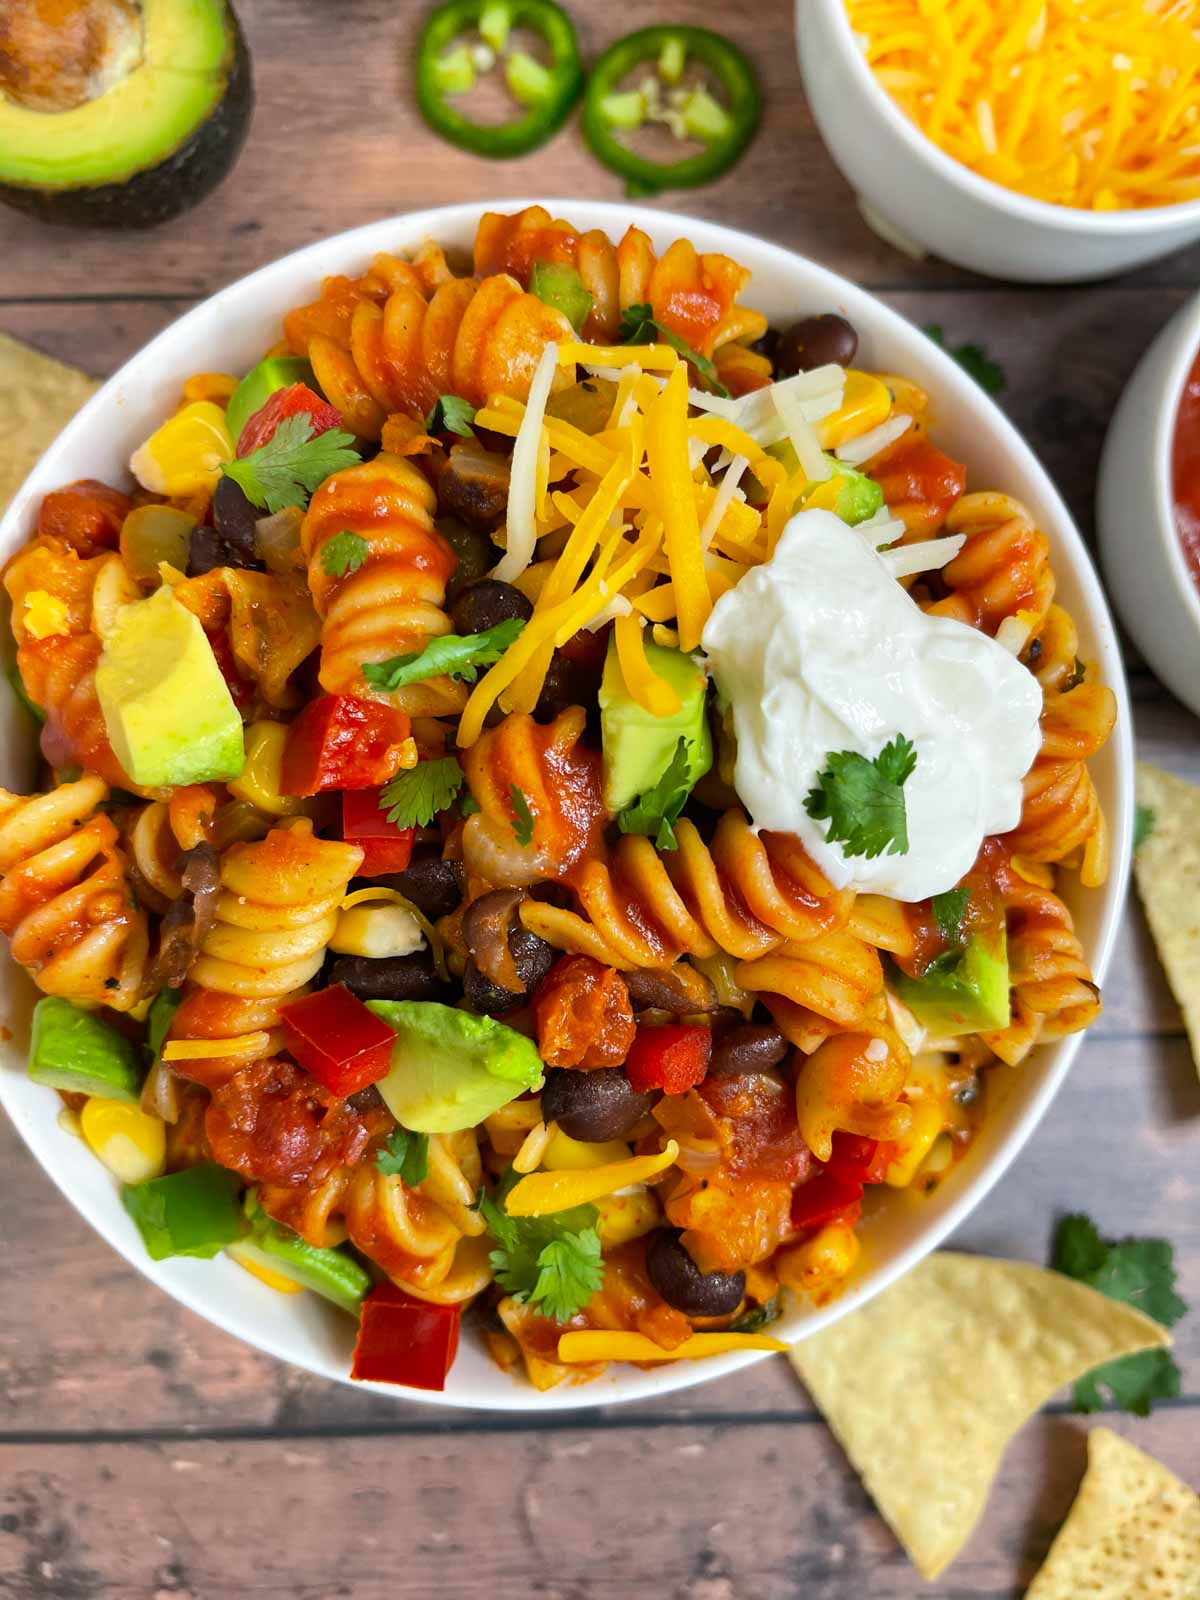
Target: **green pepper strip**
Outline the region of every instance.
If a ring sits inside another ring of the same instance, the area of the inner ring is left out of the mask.
[[[655,26],[635,32],[611,45],[596,62],[590,75],[583,110],[583,134],[596,157],[608,168],[625,179],[630,195],[649,195],[664,189],[696,186],[710,182],[728,170],[742,154],[757,129],[761,111],[761,99],[752,65],[734,43],[706,29],[680,26]],[[638,155],[619,140],[602,104],[635,67],[647,60],[659,61],[663,48],[681,41],[688,57],[701,62],[723,87],[729,130],[697,154],[674,163],[659,163]]]
[[[522,115],[505,123],[489,125],[474,121],[448,104],[436,67],[442,53],[466,31],[476,27],[490,0],[450,0],[430,13],[420,35],[416,63],[417,102],[425,120],[434,131],[453,144],[486,157],[518,157],[540,146],[563,124],[582,91],[584,78],[575,30],[567,14],[552,0],[508,0],[512,27],[524,25],[536,31],[548,45],[551,55],[545,96]]]

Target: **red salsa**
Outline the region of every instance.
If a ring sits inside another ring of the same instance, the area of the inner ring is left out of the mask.
[[[1176,418],[1173,446],[1173,496],[1176,525],[1183,554],[1194,583],[1200,588],[1200,354],[1198,354],[1189,373],[1180,401]]]

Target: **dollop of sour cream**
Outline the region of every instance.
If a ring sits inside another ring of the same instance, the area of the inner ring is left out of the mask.
[[[1022,780],[1039,750],[1042,693],[1034,676],[994,639],[956,620],[925,615],[889,571],[865,533],[850,527],[830,511],[808,509],[790,520],[770,561],[754,569],[716,603],[701,641],[719,692],[731,708],[737,749],[734,785],[757,829],[794,833],[835,886],[885,894],[911,903],[949,889],[971,868],[984,838],[1014,828],[1022,810]],[[832,752],[854,751],[870,759],[901,733],[917,747],[916,767],[903,786],[909,846],[907,853],[849,857],[825,836],[830,823],[809,817],[804,804]]]

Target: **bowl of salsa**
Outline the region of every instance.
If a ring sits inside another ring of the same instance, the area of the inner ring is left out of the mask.
[[[1101,556],[1110,596],[1124,626],[1155,673],[1181,701],[1200,716],[1200,296],[1194,296],[1177,312],[1147,351],[1125,389],[1110,424],[1099,473],[1097,511]]]

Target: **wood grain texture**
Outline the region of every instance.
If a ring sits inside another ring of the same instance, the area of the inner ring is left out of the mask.
[[[161,1295],[87,1229],[4,1125],[0,1134],[0,1588],[4,1600],[327,1600],[487,1593],[491,1600],[618,1600],[650,1590],[668,1600],[1016,1599],[1046,1549],[1083,1473],[1085,1424],[1060,1401],[1017,1438],[972,1546],[937,1586],[918,1581],[783,1359],[658,1403],[551,1419],[438,1412],[316,1380],[245,1348]],[[573,126],[537,155],[501,168],[437,144],[418,122],[408,94],[409,51],[424,0],[242,0],[259,86],[250,144],[230,180],[186,218],[145,235],[65,233],[0,211],[0,328],[103,376],[202,295],[298,245],[390,213],[455,200],[535,193],[621,199],[618,184],[587,155]],[[1013,289],[894,252],[868,230],[811,125],[794,64],[789,0],[726,6],[717,22],[756,60],[768,99],[763,130],[744,163],[718,185],[661,203],[758,232],[808,253],[869,286],[918,325],[941,322],[951,344],[982,337],[1010,378],[1001,403],[1031,440],[1090,538],[1096,465],[1113,402],[1145,347],[1196,282],[1200,246],[1112,284],[1082,289]],[[1106,1010],[1036,1138],[954,1241],[962,1247],[1043,1260],[1056,1215],[1084,1208],[1109,1232],[1159,1232],[1176,1242],[1184,1296],[1200,1302],[1200,1085],[1135,899],[1130,902],[1106,991]],[[1148,1419],[1114,1424],[1193,1482],[1200,1481],[1200,1316],[1176,1330],[1185,1396]],[[1200,727],[1129,654],[1140,754],[1200,780]],[[711,6],[680,0],[669,7],[575,9],[589,54],[629,27],[660,20],[712,23]]]

